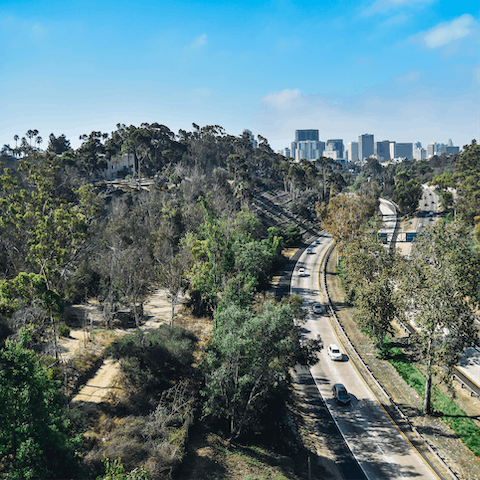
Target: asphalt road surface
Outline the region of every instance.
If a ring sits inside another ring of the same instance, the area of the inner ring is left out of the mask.
[[[313,244],[312,254],[305,251],[300,255],[291,279],[291,291],[304,298],[304,306],[308,312],[308,320],[305,326],[304,335],[311,337],[321,336],[325,346],[320,355],[320,361],[310,370],[313,380],[336,424],[356,458],[368,480],[411,479],[438,479],[390,420],[350,361],[346,358],[339,362],[334,362],[328,357],[327,350],[328,345],[334,343],[341,347],[328,318],[323,314],[313,314],[312,305],[320,301],[319,290],[319,270],[322,254],[331,242],[331,237],[322,236],[318,245]],[[342,383],[352,395],[351,404],[346,406],[338,405],[333,398],[331,388],[334,383]],[[300,268],[304,268],[307,276],[302,277],[298,274]]]

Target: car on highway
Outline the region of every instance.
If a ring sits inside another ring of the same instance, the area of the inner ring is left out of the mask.
[[[338,361],[342,361],[343,359],[343,354],[339,348],[336,344],[330,344],[327,348],[327,352],[331,360]]]
[[[306,249],[306,253],[308,254],[312,254],[313,252],[313,248],[314,247],[310,246]]]
[[[318,238],[316,241],[315,239],[315,244],[319,245],[320,244],[320,240]]]
[[[303,268],[299,268],[298,273],[299,276],[302,277],[306,277],[307,275],[307,274],[304,268],[302,267]]]
[[[345,405],[349,404],[351,401],[351,396],[348,392],[343,384],[334,384],[332,388],[332,393],[337,403]]]
[[[312,308],[313,312],[313,313],[318,314],[322,314],[323,312],[323,308],[321,304],[319,303],[315,303]]]

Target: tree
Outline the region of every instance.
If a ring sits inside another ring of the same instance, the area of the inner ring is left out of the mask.
[[[70,141],[66,139],[65,135],[63,134],[57,137],[52,133],[49,136],[49,143],[46,151],[59,155],[65,152],[71,148]]]
[[[265,406],[266,398],[270,395],[284,396],[290,381],[290,369],[296,365],[313,365],[317,360],[316,354],[322,348],[321,340],[301,341],[301,324],[299,308],[290,303],[278,304],[272,301],[266,301],[259,312],[231,305],[215,315],[216,327],[207,346],[207,354],[201,366],[205,375],[205,386],[200,394],[205,398],[204,414],[228,422],[231,438],[238,438],[247,427],[260,417]]]
[[[378,211],[378,199],[364,194],[359,195],[355,194],[339,194],[331,199],[328,205],[324,205],[317,204],[317,214],[322,224],[323,228],[332,235],[341,251],[348,242],[357,239],[364,231],[366,222]]]
[[[400,287],[406,305],[410,311],[410,315],[416,326],[414,340],[418,345],[426,370],[426,381],[424,401],[424,413],[431,414],[431,391],[434,373],[439,374],[445,381],[450,382],[453,369],[466,347],[472,346],[478,334],[474,321],[475,316],[473,308],[479,305],[478,285],[480,266],[479,255],[474,251],[465,226],[457,223],[447,224],[439,223],[428,230],[415,242],[410,262],[406,267],[404,274],[400,276]]]
[[[180,295],[186,291],[188,287],[188,281],[186,274],[190,265],[190,258],[185,250],[174,256],[166,255],[161,258],[157,258],[158,263],[157,268],[157,272],[159,285],[167,290],[167,295],[170,301],[171,307],[171,314],[170,325],[173,326],[174,322],[175,309]]]
[[[384,247],[383,243],[379,241],[374,232],[368,232],[356,242],[348,244],[344,250],[343,261],[345,288],[347,296],[353,299],[356,309],[356,318],[358,322],[375,340],[381,356],[383,352],[385,335],[393,333],[392,322],[400,311],[400,299],[396,287],[395,276],[398,259],[398,254]]]
[[[458,215],[469,224],[474,224],[474,218],[480,211],[480,191],[479,187],[480,179],[480,147],[474,139],[471,144],[464,146],[464,151],[457,161],[455,167],[455,172],[452,174],[445,174],[441,176],[436,176],[432,182],[440,187],[445,192],[449,192],[448,188],[456,190],[456,206]]]
[[[397,175],[396,182],[396,187],[391,198],[399,207],[401,214],[412,214],[418,207],[420,198],[421,198],[423,189],[420,183],[415,179],[409,179],[405,172],[401,172]]]
[[[105,149],[104,141],[108,138],[108,134],[97,131],[93,131],[88,135],[84,134],[78,138],[83,141],[82,145],[76,150],[76,156],[80,165],[85,171],[89,178],[91,177],[103,170],[104,170],[107,164],[104,157]]]
[[[0,476],[5,479],[68,478],[74,477],[75,459],[74,450],[79,443],[68,434],[68,423],[63,408],[63,402],[58,392],[59,388],[58,382],[50,379],[45,368],[41,366],[37,354],[23,348],[23,343],[28,341],[26,333],[22,332],[19,343],[15,344],[8,340],[0,354]]]

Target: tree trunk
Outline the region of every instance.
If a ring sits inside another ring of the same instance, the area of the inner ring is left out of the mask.
[[[174,323],[174,319],[175,307],[177,302],[178,294],[176,294],[172,296],[171,305],[171,317],[170,326],[173,327]]]
[[[432,374],[427,372],[426,381],[424,399],[424,413],[428,415],[432,414],[431,413],[431,392]]]

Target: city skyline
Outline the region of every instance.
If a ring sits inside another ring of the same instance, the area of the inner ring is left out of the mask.
[[[358,136],[358,141],[346,142],[342,139],[326,139],[322,141],[318,129],[310,129],[300,130],[296,129],[295,134],[295,140],[291,142],[290,146],[279,150],[278,153],[293,158],[297,161],[301,159],[314,160],[322,156],[331,158],[335,160],[364,161],[370,157],[374,157],[381,161],[405,158],[421,160],[437,155],[458,153],[463,147],[454,145],[450,138],[447,143],[439,142],[432,142],[424,146],[419,141],[413,142],[398,142],[394,140],[376,140],[374,134],[362,134]]]
[[[140,9],[130,2],[72,2],[19,0],[0,4],[0,88],[2,103],[0,122],[0,145],[13,143],[14,135],[24,136],[28,129],[38,129],[45,142],[49,134],[64,135],[78,148],[80,135],[93,131],[112,132],[117,124],[162,123],[176,133],[181,129],[191,131],[193,125],[221,125],[229,134],[240,135],[244,128],[265,137],[276,151],[290,144],[292,131],[317,126],[322,140],[343,138],[345,146],[363,132],[372,132],[378,140],[395,138],[400,142],[420,141],[423,145],[450,140],[461,147],[480,137],[480,5],[444,0],[371,0],[332,2],[289,1],[251,2],[156,2],[146,0]]]

